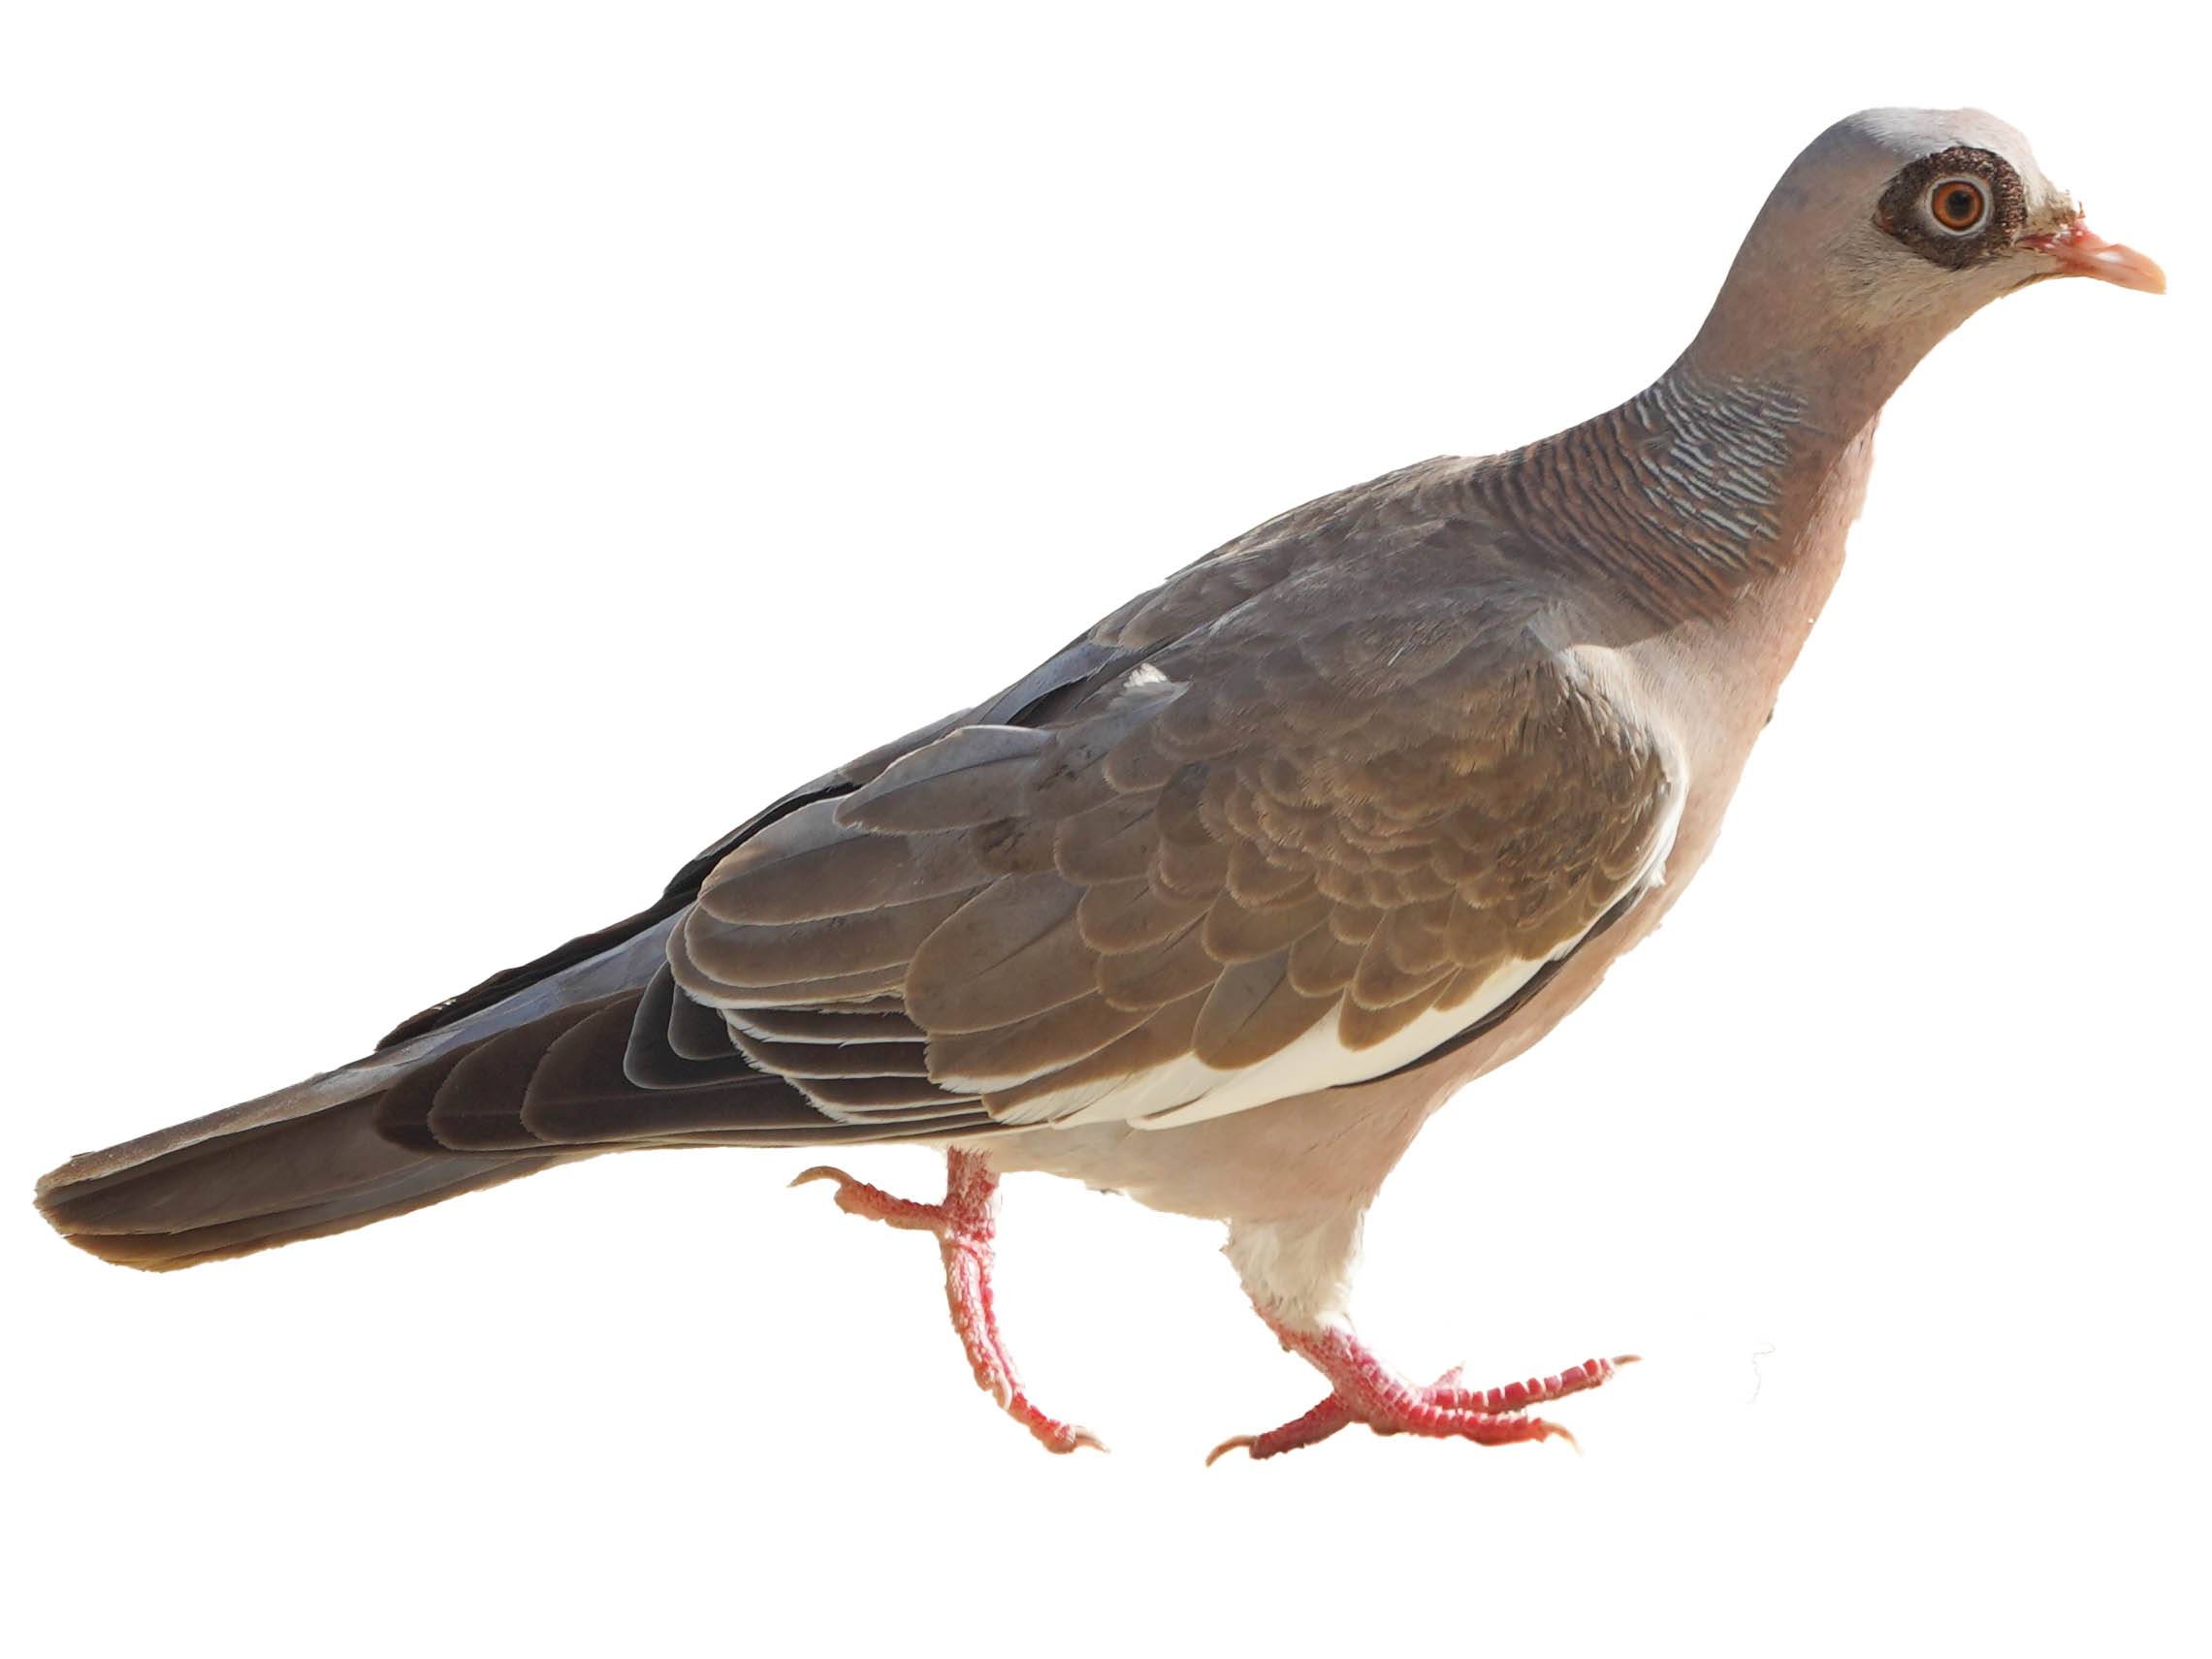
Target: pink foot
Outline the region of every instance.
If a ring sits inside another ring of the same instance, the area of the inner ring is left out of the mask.
[[[1566,1429],[1546,1420],[1519,1415],[1524,1409],[1602,1385],[1637,1356],[1587,1360],[1556,1375],[1479,1390],[1459,1387],[1458,1367],[1425,1388],[1391,1374],[1356,1338],[1341,1330],[1296,1332],[1268,1320],[1285,1348],[1305,1357],[1330,1381],[1332,1392],[1301,1417],[1263,1434],[1234,1437],[1215,1448],[1206,1460],[1209,1465],[1231,1450],[1243,1449],[1257,1460],[1320,1443],[1353,1422],[1363,1422],[1378,1434],[1404,1433],[1495,1445],[1558,1437],[1574,1443]]]
[[[946,1199],[934,1204],[903,1199],[830,1166],[811,1167],[792,1180],[791,1186],[826,1179],[839,1183],[834,1201],[849,1213],[906,1229],[931,1232],[939,1240],[952,1323],[963,1343],[978,1384],[1049,1451],[1064,1454],[1085,1446],[1105,1451],[1104,1443],[1087,1430],[1047,1416],[1026,1397],[996,1324],[990,1276],[995,1227],[997,1178],[976,1153],[949,1151]]]

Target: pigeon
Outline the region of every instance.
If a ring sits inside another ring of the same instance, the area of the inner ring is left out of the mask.
[[[1590,994],[1613,961],[1651,932],[1700,868],[1779,688],[1838,575],[1881,406],[1926,351],[1986,303],[2055,276],[2162,293],[2155,263],[2093,234],[2013,128],[1981,112],[1886,109],[1841,120],[1796,157],[1758,213],[1703,327],[1661,378],[1616,409],[1508,454],[1427,460],[1284,512],[1134,598],[998,694],[838,767],[776,800],[683,867],[650,906],[405,1019],[367,1057],[281,1091],[67,1163],[39,1184],[38,1205],[68,1241],[110,1262],[171,1270],[341,1231],[561,1164],[636,1148],[919,1143],[946,1154],[946,1191],[929,1202],[895,1196],[826,1164],[805,1170],[848,1212],[937,1240],[953,1324],[978,1385],[1051,1452],[1100,1444],[1025,1391],[992,1305],[993,1236],[1003,1176],[1042,1171],[1227,1226],[1226,1253],[1263,1322],[1328,1389],[1303,1417],[1217,1447],[1266,1459],[1352,1426],[1493,1446],[1572,1436],[1533,1409],[1613,1380],[1630,1355],[1488,1388],[1394,1372],[1354,1333],[1349,1293],[1364,1212],[1427,1119],[1461,1087],[1531,1046]]]

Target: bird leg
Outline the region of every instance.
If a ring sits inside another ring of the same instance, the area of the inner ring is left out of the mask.
[[[991,1283],[998,1178],[977,1153],[949,1150],[946,1197],[938,1204],[903,1199],[830,1166],[810,1167],[792,1181],[793,1186],[823,1179],[836,1181],[835,1202],[847,1212],[905,1229],[930,1232],[937,1238],[945,1266],[946,1294],[953,1325],[964,1346],[978,1384],[1049,1451],[1063,1454],[1081,1447],[1106,1448],[1090,1431],[1047,1416],[1026,1396],[996,1323]]]
[[[1565,1428],[1542,1419],[1520,1415],[1527,1408],[1602,1385],[1637,1356],[1587,1360],[1558,1374],[1482,1389],[1460,1387],[1458,1367],[1425,1388],[1392,1373],[1345,1328],[1295,1329],[1270,1317],[1264,1307],[1260,1311],[1286,1350],[1306,1358],[1330,1381],[1331,1392],[1304,1415],[1263,1434],[1232,1437],[1209,1453],[1207,1463],[1239,1447],[1257,1460],[1320,1443],[1353,1422],[1363,1422],[1378,1434],[1407,1433],[1437,1438],[1460,1438],[1486,1445],[1572,1437]]]

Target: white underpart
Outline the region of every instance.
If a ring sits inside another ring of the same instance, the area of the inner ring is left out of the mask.
[[[1331,1326],[1348,1326],[1351,1281],[1359,1257],[1364,1211],[1364,1200],[1279,1223],[1234,1224],[1225,1249],[1248,1294],[1269,1318],[1291,1328],[1314,1332]]]

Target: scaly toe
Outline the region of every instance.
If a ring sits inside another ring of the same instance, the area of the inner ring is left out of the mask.
[[[832,1200],[846,1213],[901,1228],[946,1235],[948,1225],[946,1205],[902,1198],[832,1165],[816,1165],[805,1170],[788,1182],[789,1188],[823,1180],[837,1183]]]

